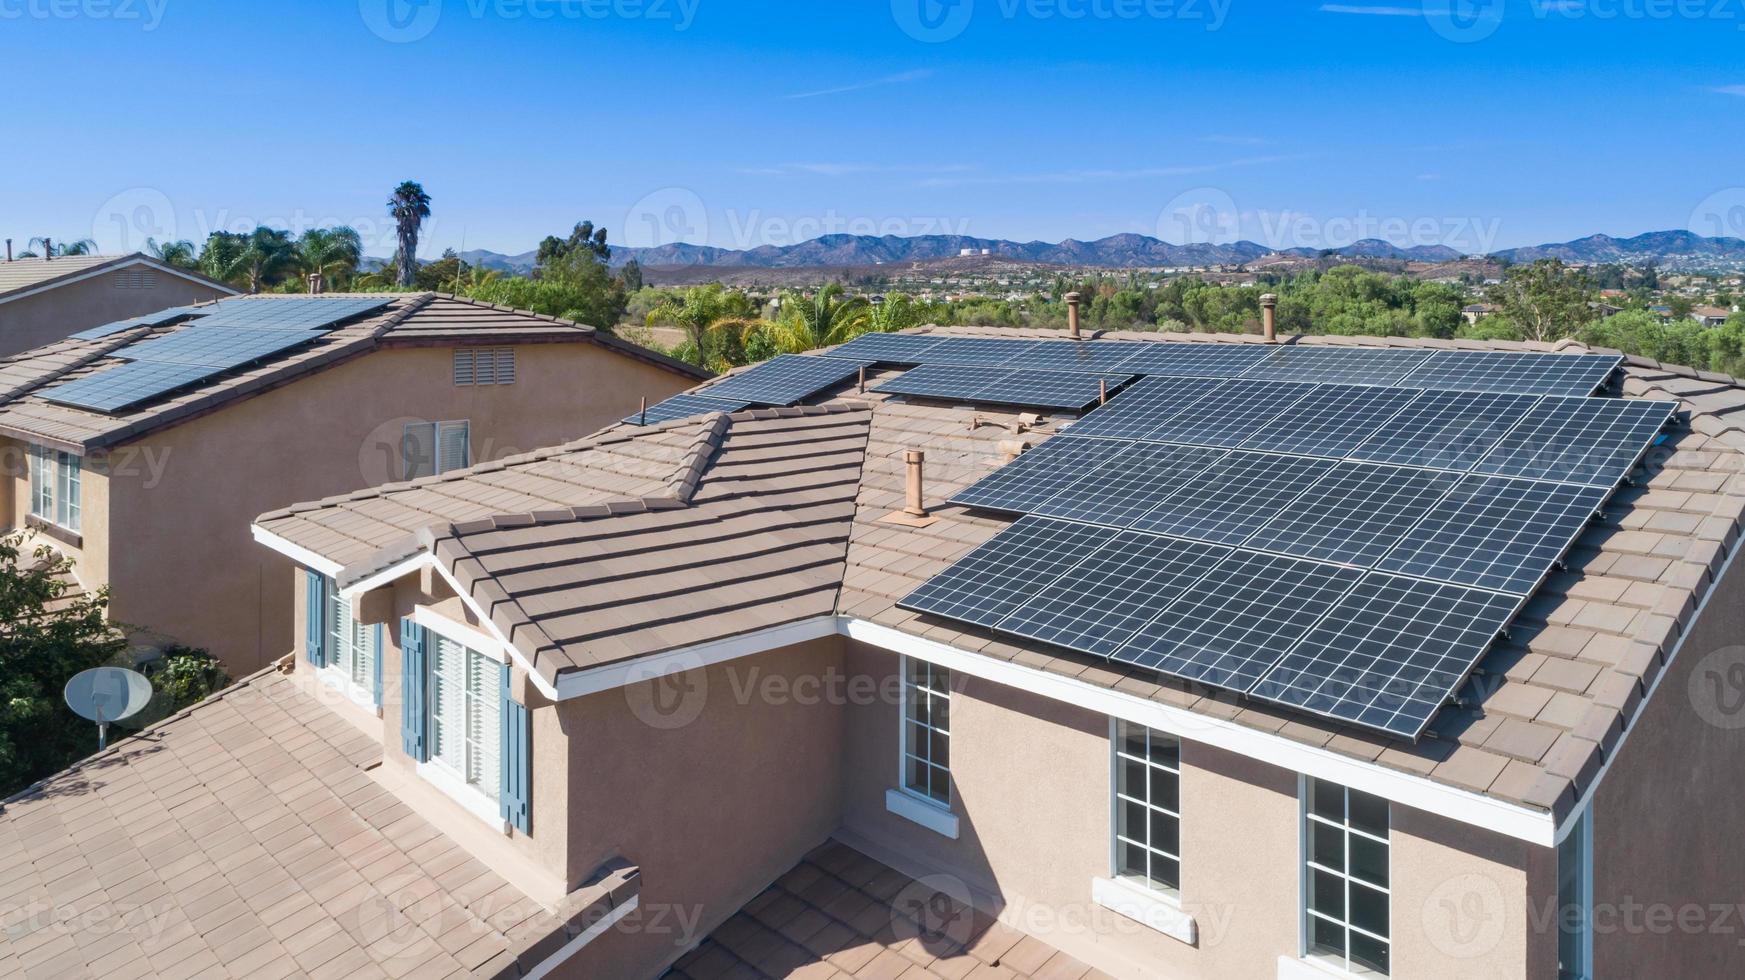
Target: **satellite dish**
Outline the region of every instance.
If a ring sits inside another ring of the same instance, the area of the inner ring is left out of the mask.
[[[153,693],[149,680],[140,672],[118,667],[98,667],[82,671],[68,681],[62,694],[69,708],[80,716],[97,723],[99,727],[99,751],[105,747],[108,723],[133,716],[146,706]]]

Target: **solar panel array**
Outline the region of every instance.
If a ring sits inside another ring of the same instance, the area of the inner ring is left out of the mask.
[[[101,339],[136,328],[162,326],[190,316],[200,315],[200,307],[176,307],[154,313],[111,322],[71,334],[70,339],[90,340]]]
[[[1247,363],[1280,380],[1161,376],[1143,378],[1060,434],[955,496],[954,503],[1027,515],[901,601],[898,605],[1210,685],[1405,738],[1416,739],[1670,421],[1675,403],[1559,395],[1597,387],[1611,368],[1594,361],[1546,380],[1515,361],[1330,347],[1312,357],[1267,357]],[[1498,389],[1467,392],[1413,388],[1413,378],[1425,371]]]
[[[632,424],[653,424],[709,412],[736,411],[756,405],[777,407],[793,405],[822,391],[844,383],[875,362],[871,360],[784,354],[700,390],[681,394],[650,407],[647,412],[627,417],[623,421]]]
[[[1036,369],[1006,368],[942,364],[931,364],[918,367],[878,387],[878,392],[979,403],[1062,409],[1076,411],[1098,402],[1132,380],[1132,375],[1082,373]]]
[[[200,307],[179,307],[86,331],[98,338],[142,326],[157,326],[195,315],[200,321],[162,336],[146,336],[112,352],[110,356],[128,362],[42,391],[40,396],[52,402],[112,414],[224,373],[316,341],[328,330],[349,319],[384,308],[394,297],[298,297],[286,299],[229,299]]]

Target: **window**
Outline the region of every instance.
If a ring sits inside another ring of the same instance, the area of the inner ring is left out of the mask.
[[[36,518],[75,532],[80,531],[81,519],[80,491],[82,460],[79,456],[34,445],[31,449],[30,491],[31,499],[31,514]]]
[[[506,385],[515,383],[515,350],[511,348],[457,348],[453,355],[453,379],[456,386],[483,385]]]
[[[1124,721],[1117,721],[1115,746],[1115,872],[1117,877],[1154,891],[1173,895],[1180,886],[1179,768],[1180,744],[1175,737]]]
[[[1383,799],[1321,780],[1309,779],[1305,783],[1304,850],[1305,939],[1308,955],[1329,960],[1351,973],[1388,974],[1390,957],[1389,804]]]
[[[1587,980],[1591,977],[1592,913],[1591,842],[1590,812],[1583,812],[1557,849],[1558,884],[1559,980]]]
[[[502,664],[456,642],[434,634],[430,669],[430,760],[495,802],[501,797]]]
[[[905,658],[903,681],[903,789],[943,806],[950,806],[949,773],[949,671],[916,659]]]
[[[337,672],[359,691],[373,691],[380,658],[377,628],[360,623],[355,619],[350,601],[342,598],[336,585],[330,578],[326,583],[327,607],[326,622],[327,667]]]
[[[465,420],[456,421],[407,423],[403,429],[402,452],[404,463],[404,480],[433,476],[471,466],[470,443],[470,423]]]

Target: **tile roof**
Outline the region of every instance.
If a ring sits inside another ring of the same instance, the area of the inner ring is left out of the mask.
[[[1640,484],[1618,492],[1599,521],[1579,538],[1566,566],[1541,588],[1463,693],[1468,706],[1443,710],[1418,744],[1397,741],[1091,658],[895,608],[896,601],[1009,523],[1005,518],[939,503],[1002,465],[1012,441],[1034,447],[1058,430],[1053,417],[1015,435],[1016,416],[982,409],[892,400],[871,390],[884,375],[874,371],[865,394],[830,406],[868,429],[835,611],[946,644],[1185,708],[1506,801],[1562,814],[1584,790],[1631,718],[1737,541],[1745,508],[1745,385],[1732,378],[1630,358],[1625,362],[1624,395],[1679,400],[1692,421],[1652,454]],[[560,670],[670,648],[710,637],[696,628],[667,632],[667,617],[684,616],[692,627],[703,627],[684,577],[671,579],[672,592],[640,596],[634,615],[566,593],[580,583],[599,587],[639,567],[642,555],[617,534],[517,516],[426,533],[424,543],[466,574],[470,590],[495,602],[499,621],[526,631],[527,651],[582,641],[587,654],[547,659]],[[687,550],[686,529],[701,519],[689,507],[638,502],[622,505],[640,513],[607,518],[658,544],[663,567],[680,567],[701,581],[748,552],[762,556],[764,524],[747,522],[740,547],[725,547],[715,534]],[[904,503],[903,451],[924,449],[934,523],[915,529],[879,520]],[[1292,343],[1462,349],[1586,350],[1579,345],[1302,336]],[[760,601],[784,603],[786,579],[759,574],[733,592],[735,608],[722,611],[722,627],[737,630],[752,622],[742,611]],[[1115,339],[1258,344],[1259,337],[1119,333]],[[668,439],[673,429],[617,426],[594,438],[602,443]],[[945,330],[960,335],[1059,337],[1059,333],[990,328]],[[780,439],[812,439],[805,425],[785,434],[771,430],[761,451],[781,455]],[[728,433],[772,416],[765,412],[727,416]],[[518,611],[510,600],[522,588],[542,598]],[[353,511],[351,536],[368,536],[368,516]],[[781,494],[788,484],[778,477],[759,493]],[[834,461],[845,479],[856,464],[845,457]],[[702,486],[727,456],[712,456]],[[599,450],[582,447],[577,462]],[[463,483],[487,479],[462,473]]]
[[[292,975],[344,977],[520,977],[554,948],[553,938],[575,935],[635,892],[635,869],[615,867],[550,910],[522,894],[370,777],[382,746],[284,675],[268,670],[0,803],[0,903],[10,911],[0,937],[0,975],[34,978],[233,977],[255,980]]]
[[[815,850],[674,964],[667,980],[746,980],[892,978],[907,980],[951,980],[969,977],[1008,980],[1107,980],[1107,975],[964,904],[962,898],[910,878],[842,843],[832,841]]]
[[[139,328],[97,340],[65,340],[0,360],[0,433],[83,450],[114,445],[293,381],[304,375],[380,348],[423,344],[589,342],[692,378],[708,378],[707,372],[578,323],[441,294],[394,294],[390,306],[322,335],[315,343],[261,364],[230,372],[165,398],[149,402],[116,416],[53,403],[41,396],[48,389],[120,363],[111,356],[121,348],[149,336],[171,334],[199,320],[159,328]],[[257,296],[232,298],[229,302],[273,302],[300,297]]]

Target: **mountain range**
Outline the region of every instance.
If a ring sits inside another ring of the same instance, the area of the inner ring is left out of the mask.
[[[1092,241],[1024,242],[953,235],[865,236],[837,234],[785,246],[767,245],[741,250],[681,243],[645,248],[614,246],[611,253],[614,266],[635,260],[645,267],[801,268],[814,267],[859,267],[956,257],[968,250],[1020,261],[1082,267],[1119,268],[1178,266],[1238,265],[1270,255],[1314,256],[1328,252],[1347,257],[1437,263],[1463,258],[1458,250],[1441,245],[1403,247],[1372,238],[1335,249],[1292,248],[1278,251],[1248,240],[1224,244],[1174,244],[1140,234],[1120,234]],[[1514,263],[1553,257],[1571,263],[1653,263],[1668,269],[1745,269],[1745,239],[1708,237],[1677,229],[1621,238],[1600,234],[1569,241],[1492,252],[1490,257]],[[517,273],[532,271],[537,253],[530,251],[512,255],[477,249],[460,254],[471,265]]]

